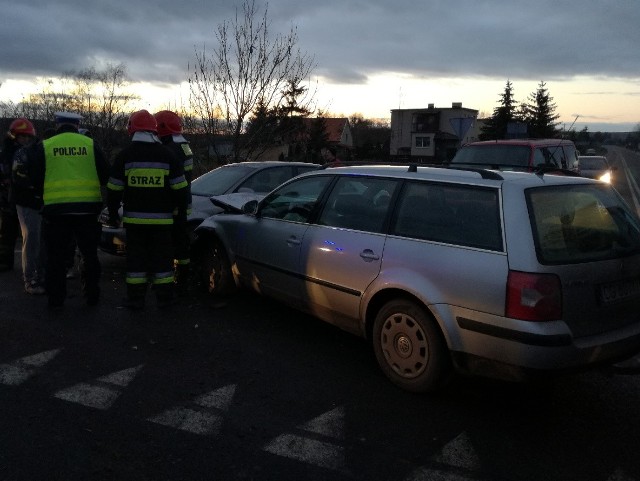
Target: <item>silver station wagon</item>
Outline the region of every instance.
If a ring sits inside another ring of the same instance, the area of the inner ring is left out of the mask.
[[[640,351],[640,220],[611,186],[588,178],[488,170],[395,166],[337,167],[305,174],[278,187],[261,201],[253,200],[243,206],[226,204],[223,199],[214,200],[228,212],[207,219],[197,228],[199,261],[204,281],[212,293],[228,295],[241,286],[276,299],[369,340],[382,371],[393,382],[408,391],[432,391],[440,387],[453,371],[513,380],[520,380],[611,363],[630,357]]]

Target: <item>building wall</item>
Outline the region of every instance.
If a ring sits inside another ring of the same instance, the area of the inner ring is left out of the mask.
[[[462,139],[458,139],[458,146],[477,139],[477,110],[464,108],[460,104],[454,103],[451,108],[437,108],[430,104],[428,108],[416,109],[396,109],[391,111],[391,123],[390,156],[395,157],[404,157],[408,156],[423,159],[433,159],[440,147],[450,149],[451,144],[457,137],[456,131],[449,120],[459,118],[471,118],[473,123]],[[437,118],[437,125],[416,125],[415,120],[417,115]],[[447,142],[438,140],[438,137],[448,137]]]

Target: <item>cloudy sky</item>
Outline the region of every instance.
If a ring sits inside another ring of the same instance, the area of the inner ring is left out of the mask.
[[[438,107],[449,107],[453,101],[490,115],[508,79],[513,83],[516,101],[524,101],[541,80],[546,82],[565,127],[589,125],[590,130],[629,130],[640,122],[640,5],[637,0],[327,0],[272,0],[267,7],[271,33],[287,34],[292,26],[297,27],[299,48],[315,58],[313,77],[319,107],[338,115],[360,113],[369,118],[388,118],[392,109],[425,107],[432,102]],[[29,82],[100,65],[125,63],[131,81],[142,82],[143,107],[153,108],[177,102],[181,95],[176,86],[186,81],[196,52],[215,49],[217,25],[232,19],[242,0],[156,0],[126,1],[68,0],[20,2],[1,0],[2,24],[0,31],[0,100],[15,99],[16,95],[29,93]],[[260,12],[266,3],[255,0]]]

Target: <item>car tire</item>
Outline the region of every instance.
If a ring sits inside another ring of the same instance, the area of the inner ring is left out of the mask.
[[[222,297],[232,295],[235,291],[235,284],[231,270],[230,262],[226,253],[220,242],[216,238],[210,237],[199,239],[195,249],[195,262],[194,268],[197,282],[203,290],[213,296],[218,296]]]
[[[451,362],[449,352],[442,334],[435,320],[420,305],[410,300],[398,299],[386,303],[377,314],[374,322],[372,335],[373,349],[380,368],[393,383],[405,390],[416,392],[425,392],[434,391],[441,387],[448,378],[451,371]]]

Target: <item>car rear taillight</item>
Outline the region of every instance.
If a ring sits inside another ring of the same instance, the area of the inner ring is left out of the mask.
[[[555,274],[536,274],[513,271],[509,271],[507,283],[506,310],[506,317],[530,321],[547,321],[560,319],[562,315],[562,296],[560,280]]]

